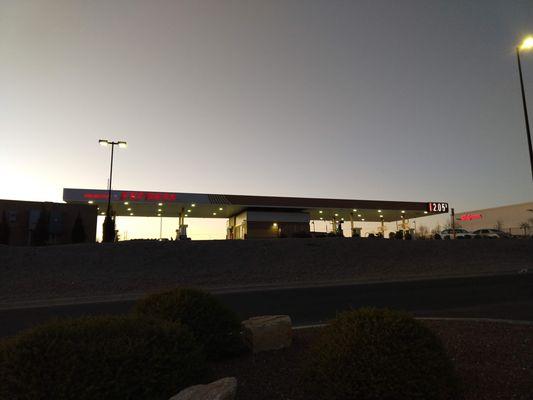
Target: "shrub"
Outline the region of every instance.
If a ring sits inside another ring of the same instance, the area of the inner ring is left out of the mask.
[[[2,214],[2,218],[0,222],[0,244],[3,244],[8,245],[10,241],[10,231],[9,222],[5,211],[3,211]]]
[[[388,310],[368,309],[361,309],[342,313],[324,329],[322,334],[312,348],[305,370],[306,385],[311,389],[317,398],[342,400],[347,399],[367,400],[386,399],[402,400],[407,399],[422,399],[426,400],[441,399],[456,399],[460,397],[453,367],[439,340],[426,326],[403,313]]]
[[[117,238],[116,237],[116,223],[115,219],[112,214],[112,211],[108,210],[108,213],[107,213],[103,223],[102,240],[102,242],[106,243],[115,242]]]
[[[38,220],[37,220],[35,228],[31,237],[32,239],[32,244],[36,246],[42,246],[46,245],[49,239],[50,213],[43,207],[40,211]]]
[[[300,231],[301,232],[296,232],[292,234],[292,237],[295,238],[311,238],[312,236],[310,232]]]
[[[87,237],[83,223],[80,213],[79,212],[75,220],[71,234],[71,242],[74,243],[82,243],[86,241]]]
[[[206,373],[203,351],[186,327],[173,323],[143,318],[123,317],[85,317],[77,319],[54,321],[22,333],[1,343],[0,348],[0,399],[52,399],[56,400],[69,399],[167,399],[183,388],[200,382]]]
[[[217,359],[236,354],[245,348],[240,335],[240,320],[233,312],[209,293],[197,289],[185,288],[179,288],[151,295],[137,302],[134,311],[137,315],[149,316],[173,322],[177,321],[187,325],[198,340],[204,347],[209,359]]]

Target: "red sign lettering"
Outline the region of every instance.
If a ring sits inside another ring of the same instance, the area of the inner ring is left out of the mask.
[[[141,192],[137,191],[135,192],[121,192],[121,200],[126,201],[176,201],[177,195],[173,193],[148,192]]]
[[[482,214],[465,214],[460,217],[461,222],[462,221],[469,221],[478,219],[482,219]]]
[[[106,193],[85,193],[83,196],[84,198],[89,199],[106,199],[108,198],[108,194]]]
[[[119,196],[115,191],[112,195],[112,200],[117,201],[117,200],[124,201],[141,201],[168,202],[177,200],[177,194],[173,193],[150,192],[136,191],[122,191]],[[85,199],[96,200],[108,200],[108,193],[84,193],[83,196]]]

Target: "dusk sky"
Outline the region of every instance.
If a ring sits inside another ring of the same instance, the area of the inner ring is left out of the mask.
[[[62,187],[106,188],[110,150],[98,146],[98,138],[127,140],[129,148],[116,151],[114,185],[116,189],[449,202],[457,211],[533,201],[533,190],[514,48],[526,34],[533,34],[533,0],[359,1],[314,0],[182,1],[177,0],[137,1],[129,0],[53,1],[0,0],[0,198],[30,200],[62,201]],[[533,118],[533,52],[523,55],[523,72]]]

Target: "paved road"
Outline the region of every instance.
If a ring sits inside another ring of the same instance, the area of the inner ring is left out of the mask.
[[[533,273],[484,277],[446,279],[317,287],[311,288],[272,289],[215,294],[224,302],[244,318],[255,315],[268,314],[290,314],[296,326],[323,322],[334,316],[337,311],[364,306],[386,307],[407,310],[420,317],[463,317],[509,319],[533,321]],[[128,312],[133,305],[133,301],[106,302],[4,310],[0,310],[0,336],[7,336],[52,318],[105,314],[119,314]]]

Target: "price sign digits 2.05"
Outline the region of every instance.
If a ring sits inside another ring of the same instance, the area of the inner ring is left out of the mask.
[[[448,211],[448,203],[438,202],[432,202],[428,203],[428,211],[434,213],[447,213]]]

